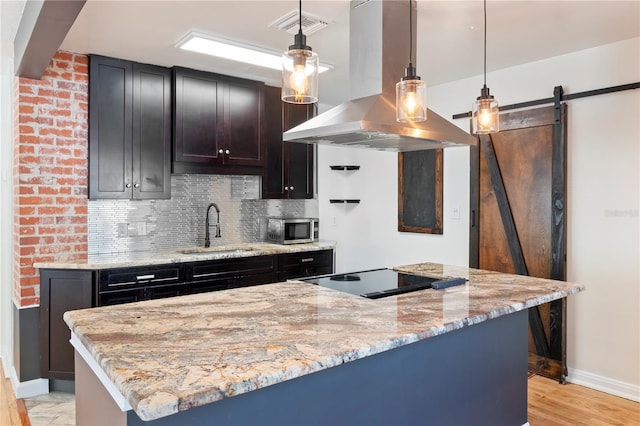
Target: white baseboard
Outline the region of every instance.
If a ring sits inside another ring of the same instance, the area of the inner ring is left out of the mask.
[[[49,392],[49,379],[36,379],[24,382],[19,382],[14,366],[9,366],[2,362],[5,368],[5,372],[9,371],[8,375],[13,387],[16,399],[28,398],[39,395],[45,394]]]
[[[613,395],[634,401],[640,402],[640,386],[597,375],[584,371],[569,368],[567,380],[568,382],[587,387]]]

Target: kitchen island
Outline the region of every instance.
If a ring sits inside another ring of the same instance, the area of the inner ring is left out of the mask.
[[[72,342],[76,350],[76,398],[77,424],[99,424],[108,418],[111,424],[487,424],[526,425],[527,309],[584,290],[577,284],[428,263],[397,267],[399,271],[442,277],[465,277],[468,284],[443,290],[428,289],[382,299],[372,300],[296,281],[69,312],[63,315],[72,332]]]

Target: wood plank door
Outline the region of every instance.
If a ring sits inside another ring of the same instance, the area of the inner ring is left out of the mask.
[[[488,135],[480,135],[478,147],[471,148],[471,193],[470,266],[488,270],[562,280],[566,278],[565,196],[566,188],[566,105],[557,101],[555,106],[500,114],[500,132]],[[562,299],[529,310],[529,371],[563,381],[566,376],[566,339],[565,324],[566,300]]]

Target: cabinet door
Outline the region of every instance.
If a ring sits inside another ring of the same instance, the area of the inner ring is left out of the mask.
[[[94,305],[93,300],[93,271],[48,270],[44,269],[40,271],[40,294],[41,298],[40,315],[41,374],[43,378],[70,380],[74,380],[74,351],[69,341],[71,331],[63,319],[64,312],[77,309],[90,308]]]
[[[133,199],[170,199],[171,132],[171,69],[141,64],[133,64]]]
[[[282,133],[306,121],[316,115],[316,105],[296,105],[284,103],[280,100],[280,88],[265,87],[265,113],[267,117],[266,132],[266,140],[267,160],[263,182],[263,198],[311,199],[314,195],[314,146],[298,143],[283,142]]]
[[[89,198],[129,199],[132,195],[132,82],[132,62],[98,56],[90,56],[89,75]]]
[[[223,79],[217,75],[183,68],[175,67],[173,71],[174,87],[174,131],[173,172],[178,173],[204,173],[213,171],[212,167],[221,164],[223,154],[219,151],[223,149],[221,142],[223,135]]]
[[[282,124],[283,116],[281,96],[281,89],[277,87],[265,86],[264,91],[265,117],[265,149],[266,161],[262,183],[262,198],[267,199],[278,199],[287,198],[284,190],[285,184],[284,156],[282,136],[283,130]]]
[[[263,135],[261,127],[261,120],[263,113],[263,84],[246,80],[230,79],[226,81],[224,104],[224,163],[233,166],[263,166],[264,162],[263,145],[262,147]]]

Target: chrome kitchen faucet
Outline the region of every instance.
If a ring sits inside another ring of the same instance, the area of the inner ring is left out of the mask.
[[[207,208],[206,213],[205,228],[205,242],[204,247],[206,248],[210,247],[210,219],[209,221],[210,210],[213,206],[215,208],[217,215],[216,229],[215,238],[221,238],[220,221],[220,210],[218,206],[214,203],[210,203]]]

